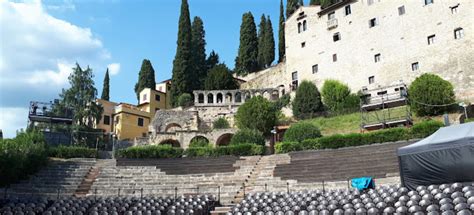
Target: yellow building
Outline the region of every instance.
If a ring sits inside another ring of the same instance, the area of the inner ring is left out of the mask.
[[[101,129],[106,133],[111,133],[113,130],[113,116],[115,113],[115,107],[117,103],[101,99],[97,99],[97,103],[101,105],[103,107],[103,111],[101,119],[98,123],[97,121],[95,127],[97,129]]]
[[[116,106],[115,105],[114,124],[114,132],[119,140],[131,140],[135,138],[141,137],[145,137],[148,132],[148,126],[150,122],[151,116],[150,118],[151,113],[142,110],[138,107],[134,105],[123,103],[121,103]]]

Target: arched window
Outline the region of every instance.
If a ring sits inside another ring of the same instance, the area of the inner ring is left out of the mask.
[[[208,103],[209,104],[213,104],[214,102],[214,95],[211,93],[207,95]]]
[[[200,104],[204,103],[204,94],[200,93],[198,96],[198,103],[200,103]]]
[[[217,96],[216,101],[217,99],[216,103],[223,103],[223,97],[222,93],[218,93]]]
[[[307,29],[307,22],[305,19],[303,22],[303,31],[306,31]]]
[[[235,95],[235,103],[241,103],[242,101],[242,94],[239,92],[238,91]]]
[[[298,33],[301,33],[302,29],[301,30],[302,26],[301,22],[299,22],[298,25]]]

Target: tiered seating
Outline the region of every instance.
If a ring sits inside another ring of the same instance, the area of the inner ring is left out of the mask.
[[[167,174],[177,175],[196,174],[214,173],[229,172],[233,172],[237,169],[234,165],[239,158],[234,156],[223,156],[225,157],[213,158],[185,158],[163,159],[117,159],[117,166],[154,166]]]
[[[127,215],[138,214],[194,214],[198,215],[207,214],[218,204],[214,196],[200,195],[202,196],[181,196],[177,198],[147,197],[140,198],[134,197],[97,198],[93,197],[80,198],[68,197],[50,201],[43,199],[15,200],[11,200],[4,206],[0,208],[0,214],[10,215],[17,214],[28,214],[61,215],[72,214],[76,215],[95,214],[123,214]]]
[[[100,173],[93,184],[89,194],[92,195],[112,196],[125,195],[144,196],[153,195],[172,196],[186,194],[212,194],[220,197],[219,200],[224,204],[230,203],[241,186],[252,170],[259,157],[246,157],[241,159],[224,157],[220,158],[202,159],[171,159],[168,161],[164,159],[154,160],[138,161],[131,161],[117,160],[117,166],[111,165],[102,167]],[[156,163],[168,171],[166,173],[156,166],[149,166]],[[130,164],[141,164],[138,166],[124,166],[125,163]],[[236,162],[229,166],[229,161],[233,160]],[[190,160],[197,160],[193,165]],[[222,163],[222,167],[219,167],[218,163]],[[177,168],[173,171],[171,167]],[[171,161],[175,161],[174,166]],[[185,171],[190,171],[185,175]],[[161,166],[164,162],[166,165]],[[186,166],[192,166],[192,168]]]
[[[61,160],[50,161],[47,167],[43,168],[39,172],[32,176],[27,180],[20,181],[18,184],[13,184],[8,188],[4,188],[2,191],[2,195],[5,191],[10,196],[27,196],[32,195],[51,196],[64,195],[66,196],[74,194],[79,185],[94,164],[96,160],[88,159],[78,159],[74,160],[60,161]]]
[[[291,161],[289,164],[281,164],[277,165],[274,171],[274,176],[279,177],[283,180],[288,180],[292,179],[301,182],[342,181],[356,177],[365,176],[369,176],[377,178],[384,177],[389,173],[399,173],[398,159],[396,155],[397,148],[410,144],[405,142],[400,143],[395,143],[379,144],[367,146],[354,147],[331,150],[307,151],[290,153]]]
[[[286,192],[250,193],[241,203],[234,206],[228,214],[285,215],[318,215],[367,214],[371,215],[386,214],[423,214],[434,215],[443,214],[472,215],[474,210],[474,184],[469,184],[453,183],[455,184],[432,185],[427,187],[423,186],[419,186],[416,190],[410,192],[407,188],[399,186],[384,186],[361,192],[354,190],[332,190],[325,192],[321,190],[303,191],[287,193]]]

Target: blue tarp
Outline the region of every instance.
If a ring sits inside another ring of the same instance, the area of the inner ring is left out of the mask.
[[[353,178],[351,181],[351,183],[352,187],[357,189],[360,191],[369,188],[373,188],[375,187],[373,179],[370,177],[362,177],[358,178]]]

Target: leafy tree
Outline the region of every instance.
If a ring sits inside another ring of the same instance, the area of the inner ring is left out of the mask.
[[[320,94],[315,84],[309,81],[302,81],[297,90],[295,96],[292,103],[293,113],[294,116],[299,119],[309,118],[316,115],[319,112],[323,111],[324,108],[322,103]]]
[[[192,49],[191,44],[192,32],[189,12],[189,8],[187,0],[182,0],[180,17],[179,18],[178,34],[177,45],[177,49],[174,61],[173,62],[172,78],[171,95],[171,100],[173,105],[176,106],[178,98],[181,94],[186,93],[191,93],[192,89],[193,77],[193,67],[191,61],[191,51]]]
[[[189,147],[193,148],[196,147],[212,147],[212,146],[209,142],[209,140],[204,137],[200,136],[196,136],[198,137],[193,138],[190,143]]]
[[[291,98],[289,94],[285,94],[279,98],[274,103],[274,107],[275,105],[276,110],[280,110],[284,107],[285,107],[290,104],[290,102]]]
[[[351,94],[350,90],[348,86],[336,80],[326,80],[323,85],[321,92],[324,104],[328,107],[328,109],[334,112],[341,112],[350,108],[354,108],[354,105],[358,105],[358,99],[357,95]]]
[[[205,31],[203,26],[203,22],[201,18],[196,16],[193,21],[192,26],[192,38],[191,42],[192,52],[192,62],[194,70],[194,74],[195,76],[194,80],[198,80],[199,81],[193,81],[192,91],[193,90],[203,89],[204,83],[205,78],[207,73],[207,68],[205,48],[206,43],[205,38]]]
[[[213,50],[212,50],[209,55],[207,59],[206,60],[207,71],[209,72],[210,68],[211,69],[218,64],[219,64],[219,55]]]
[[[219,117],[218,119],[213,122],[213,128],[216,129],[223,129],[230,128],[230,125],[226,118],[222,117]]]
[[[298,6],[304,6],[303,0],[299,0],[298,2]]]
[[[242,75],[254,72],[258,69],[258,63],[257,59],[258,51],[258,44],[257,33],[254,18],[251,12],[243,13],[241,28],[240,26],[240,43],[238,51],[238,55],[235,61],[235,70],[237,74]]]
[[[178,97],[178,106],[185,107],[189,107],[193,105],[193,100],[191,95],[187,93],[184,93]]]
[[[231,73],[230,68],[229,70],[225,64],[219,64],[210,69],[205,81],[204,88],[206,90],[224,90],[237,89],[238,85]]]
[[[308,122],[300,122],[290,126],[290,127],[285,133],[283,138],[285,142],[302,142],[303,140],[310,139],[318,138],[322,136],[320,131],[318,127],[312,123]]]
[[[319,5],[324,8],[325,7],[329,6],[332,2],[331,0],[310,0],[310,5]]]
[[[265,31],[264,44],[265,42],[264,51],[264,62],[265,67],[269,67],[275,59],[275,43],[272,24],[270,17],[268,15],[265,27],[266,28]]]
[[[241,129],[234,134],[231,139],[230,143],[231,145],[240,144],[250,143],[260,145],[265,145],[265,139],[263,135],[260,131],[253,129],[243,128],[245,129]]]
[[[109,101],[109,72],[108,68],[107,68],[103,83],[103,87],[101,97],[101,99],[108,101]]]
[[[276,123],[277,119],[277,111],[273,104],[269,101],[261,96],[256,96],[246,101],[240,106],[235,116],[236,123],[239,128],[242,129],[246,128],[259,130],[261,132],[266,135],[270,133],[270,131]]]
[[[261,19],[259,26],[258,33],[258,54],[257,58],[258,64],[260,69],[265,67],[266,62],[265,61],[265,55],[266,45],[267,45],[265,40],[266,34],[266,23],[267,21],[265,15],[266,14],[262,14]]]
[[[283,4],[283,0],[280,0],[280,11],[279,20],[278,43],[278,47],[279,55],[278,62],[282,62],[284,60],[285,56],[285,30],[284,32],[285,24],[285,20]]]
[[[293,14],[295,10],[299,7],[299,3],[298,0],[287,0],[286,11],[286,16],[287,18]]]
[[[430,116],[442,114],[449,110],[454,102],[455,102],[455,96],[452,84],[450,82],[443,79],[435,74],[425,73],[414,80],[409,87],[409,96],[410,106],[413,111],[419,116]]]
[[[141,91],[145,88],[148,88],[155,89],[156,85],[155,76],[155,72],[149,59],[144,59],[142,63],[141,68],[139,72],[139,79],[134,88],[138,100],[139,100],[139,96]]]

